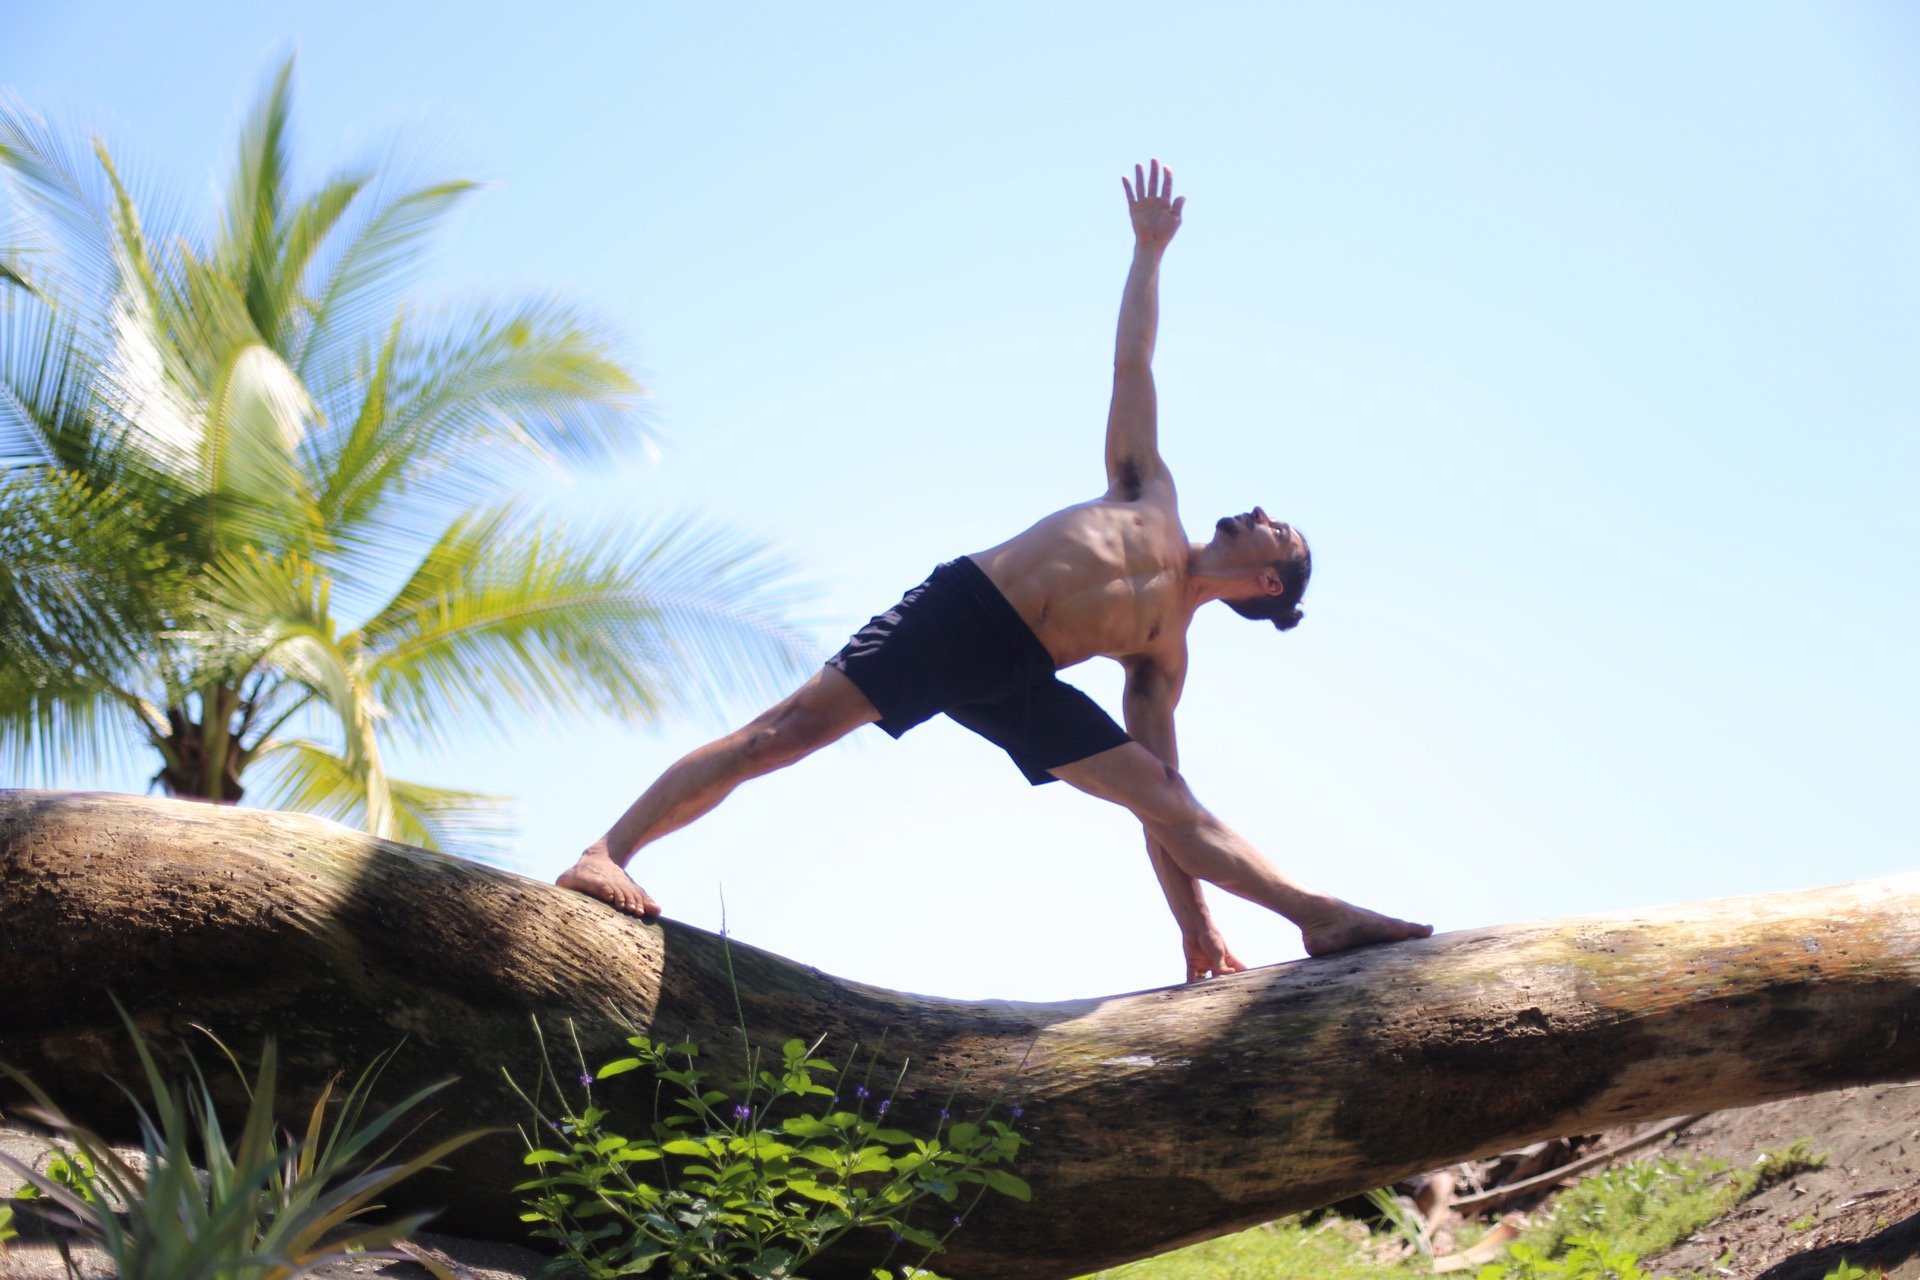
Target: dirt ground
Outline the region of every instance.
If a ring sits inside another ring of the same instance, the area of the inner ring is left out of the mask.
[[[1857,1089],[1712,1115],[1679,1132],[1668,1144],[1638,1154],[1721,1158],[1739,1166],[1801,1138],[1830,1161],[1825,1168],[1797,1175],[1755,1197],[1664,1254],[1641,1260],[1649,1275],[1729,1277],[1735,1280],[1820,1280],[1843,1259],[1896,1280],[1920,1279],[1920,1085]],[[421,1233],[416,1243],[437,1252],[470,1280],[524,1280],[544,1261],[538,1254],[513,1246]],[[23,1239],[0,1256],[0,1280],[61,1280],[67,1274],[57,1251],[46,1243]],[[331,1280],[430,1280],[430,1273],[413,1263],[355,1260],[319,1272]],[[40,1149],[20,1131],[0,1127],[0,1151],[31,1160]],[[111,1274],[100,1256],[74,1252],[82,1280],[103,1280]],[[18,1179],[0,1174],[8,1190]]]
[[[1689,1273],[1770,1280],[1819,1280],[1844,1260],[1871,1271],[1883,1269],[1891,1280],[1920,1279],[1920,1086],[1899,1085],[1862,1088],[1713,1114],[1678,1134],[1665,1153],[1720,1158],[1738,1165],[1750,1164],[1762,1153],[1805,1137],[1813,1151],[1829,1156],[1826,1168],[1800,1174],[1744,1203],[1666,1253],[1641,1260],[1650,1275],[1684,1275]]]

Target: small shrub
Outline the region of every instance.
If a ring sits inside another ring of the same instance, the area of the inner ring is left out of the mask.
[[[1825,1154],[1812,1152],[1808,1139],[1801,1138],[1784,1147],[1763,1152],[1747,1175],[1751,1185],[1745,1194],[1750,1196],[1799,1174],[1825,1167],[1829,1159]]]
[[[589,1071],[582,1057],[577,1101],[569,1102],[548,1060],[546,1072],[558,1112],[518,1088],[537,1118],[525,1162],[539,1173],[516,1189],[528,1194],[524,1221],[563,1250],[548,1272],[574,1266],[594,1280],[661,1271],[711,1280],[787,1280],[816,1255],[856,1228],[886,1230],[894,1247],[914,1246],[926,1257],[939,1248],[988,1190],[1026,1200],[1028,1185],[1005,1168],[1025,1142],[1006,1122],[988,1117],[954,1122],[944,1109],[932,1135],[921,1139],[889,1122],[890,1092],[870,1089],[873,1063],[862,1080],[812,1055],[815,1049],[796,1039],[784,1045],[777,1071],[750,1053],[747,1078],[718,1089],[699,1068],[696,1045],[656,1043],[638,1034],[627,1041],[635,1053]],[[594,1101],[593,1085],[609,1078],[644,1069],[654,1077],[654,1117],[640,1137],[612,1129],[613,1117]],[[943,1204],[939,1226],[909,1220],[915,1207],[930,1199]]]
[[[21,1073],[2,1067],[38,1104],[18,1113],[69,1146],[42,1172],[1,1153],[0,1161],[26,1179],[38,1213],[103,1249],[121,1280],[293,1280],[353,1252],[380,1250],[418,1228],[427,1214],[386,1225],[355,1224],[390,1187],[480,1135],[465,1133],[403,1163],[383,1164],[396,1148],[379,1146],[402,1118],[444,1085],[424,1088],[369,1122],[361,1118],[386,1054],[350,1088],[332,1125],[325,1113],[335,1085],[324,1088],[299,1139],[276,1128],[274,1111],[278,1061],[273,1040],[266,1040],[256,1078],[240,1075],[250,1099],[240,1134],[230,1142],[218,1118],[206,1079],[189,1055],[190,1080],[178,1086],[164,1076],[136,1028],[122,1011],[145,1074],[151,1109],[134,1099],[144,1158],[143,1171],[121,1157],[102,1137],[66,1117],[41,1089]]]

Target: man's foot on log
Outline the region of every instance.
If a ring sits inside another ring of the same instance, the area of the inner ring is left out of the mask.
[[[1428,937],[1434,932],[1432,926],[1389,917],[1336,899],[1329,899],[1325,912],[1316,912],[1313,920],[1301,923],[1303,942],[1308,956],[1324,956],[1364,946]]]
[[[650,921],[658,917],[661,908],[608,854],[591,849],[581,855],[575,865],[557,878],[556,884],[560,887],[583,893],[607,903],[625,913]]]

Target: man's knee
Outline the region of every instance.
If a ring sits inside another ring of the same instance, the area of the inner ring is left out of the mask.
[[[790,699],[740,731],[737,746],[742,757],[752,766],[762,769],[775,768],[792,763],[833,740],[838,734],[830,716],[800,700]]]
[[[1177,767],[1156,761],[1157,767],[1136,789],[1128,806],[1139,820],[1148,825],[1181,827],[1193,825],[1205,819],[1207,813],[1195,797]]]

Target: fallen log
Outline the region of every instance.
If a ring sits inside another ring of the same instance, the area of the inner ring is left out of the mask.
[[[1053,1004],[935,1000],[853,984],[734,942],[730,957],[747,1028],[761,1044],[826,1034],[830,1050],[878,1043],[913,1062],[892,1114],[913,1128],[954,1094],[956,1112],[1018,1099],[1032,1203],[990,1197],[937,1265],[944,1274],[1030,1280],[1070,1276],[1322,1204],[1412,1173],[1553,1136],[1920,1074],[1920,875],[1835,888],[1477,930],[1271,967],[1197,985]],[[199,1022],[243,1050],[276,1033],[291,1106],[304,1106],[322,1080],[406,1039],[382,1083],[389,1097],[452,1073],[461,1079],[422,1138],[525,1118],[500,1071],[530,1080],[539,1063],[528,1019],[574,1022],[591,1063],[619,1055],[625,1020],[720,1051],[739,1041],[722,940],[673,922],[650,926],[546,884],[379,840],[309,817],[123,796],[0,791],[0,1057],[45,1084],[76,1116],[106,1124],[123,1111],[110,1077],[139,1078],[108,993],[117,994],[149,1037],[174,1041]],[[445,1206],[440,1229],[517,1239],[519,1139],[506,1135],[464,1149],[416,1197]],[[814,1269],[822,1278],[861,1274],[852,1255]]]

